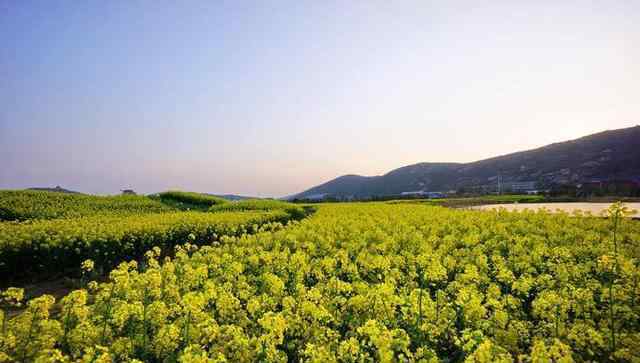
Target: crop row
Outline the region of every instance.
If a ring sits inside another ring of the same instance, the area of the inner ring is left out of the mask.
[[[257,211],[285,211],[289,214],[297,218],[303,217],[311,211],[309,206],[305,207],[300,205],[277,200],[261,199],[247,199],[247,200],[215,205],[208,209],[209,212],[234,212]]]
[[[210,207],[229,203],[225,199],[206,194],[192,192],[176,191],[161,192],[163,193],[154,194],[150,196],[151,199],[160,201],[165,204],[181,210],[201,210],[203,211]]]
[[[130,215],[144,213],[156,213],[173,211],[173,209],[159,202],[144,196],[131,196],[127,195],[117,196],[100,196],[42,191],[22,191],[2,190],[0,194],[0,221],[67,218],[86,217],[100,214],[125,215]]]
[[[122,216],[103,215],[70,219],[43,220],[23,222],[0,222],[0,274],[5,282],[13,278],[45,273],[62,273],[66,267],[76,269],[84,259],[92,259],[100,266],[109,267],[122,260],[140,257],[147,250],[155,246],[164,248],[189,241],[193,243],[207,243],[215,240],[224,235],[238,235],[252,230],[265,223],[288,220],[288,215],[283,212],[212,213],[190,212],[172,212],[151,214]]]

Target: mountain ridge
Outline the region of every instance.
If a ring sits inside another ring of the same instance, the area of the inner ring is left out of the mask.
[[[593,180],[631,179],[640,181],[640,125],[627,128],[608,130],[561,142],[556,142],[540,147],[496,156],[467,163],[445,162],[423,162],[399,167],[381,175],[365,176],[354,174],[343,175],[289,197],[289,199],[360,198],[368,198],[420,191],[491,191],[504,183],[509,184],[526,182],[540,188],[547,188],[560,185],[575,185]]]

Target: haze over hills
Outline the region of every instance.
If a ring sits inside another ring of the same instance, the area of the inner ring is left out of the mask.
[[[237,201],[251,199],[263,199],[261,198],[241,195],[229,194],[220,194],[202,193],[204,194],[213,196],[225,199],[231,201]]]
[[[426,162],[402,167],[379,176],[344,175],[290,197],[288,199],[361,198],[395,195],[419,191],[428,192],[460,190],[487,191],[494,190],[498,185],[507,186],[516,183],[526,183],[537,188],[548,188],[560,185],[574,185],[595,180],[625,180],[640,181],[640,126],[606,131],[569,141],[556,143],[535,149],[513,153],[469,163],[448,163]]]

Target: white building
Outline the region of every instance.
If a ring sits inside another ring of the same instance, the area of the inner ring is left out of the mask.
[[[410,196],[421,195],[425,195],[425,192],[423,191],[407,191],[405,192],[401,192],[400,195],[403,196]]]
[[[505,189],[509,189],[513,192],[525,192],[535,190],[536,182],[534,181],[524,181],[520,182],[517,182],[505,183]]]

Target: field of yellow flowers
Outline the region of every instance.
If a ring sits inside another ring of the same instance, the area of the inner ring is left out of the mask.
[[[124,262],[111,272],[107,282],[90,282],[57,302],[45,295],[26,302],[26,309],[18,316],[1,315],[0,361],[85,362],[145,361],[150,362],[375,362],[523,362],[640,361],[640,223],[625,219],[623,206],[613,206],[608,219],[539,212],[516,213],[452,210],[439,207],[411,204],[355,203],[319,206],[316,214],[282,228],[220,239],[214,243],[198,247],[189,243],[177,247],[174,258],[160,257],[160,248],[151,248],[141,261]],[[4,290],[4,307],[24,303],[21,289]],[[88,273],[93,267],[91,260],[82,265]]]
[[[231,203],[216,197],[195,193],[172,191],[152,196],[98,196],[37,191],[0,191],[0,282],[0,286],[6,286],[8,281],[52,275],[71,275],[78,272],[78,267],[83,260],[91,258],[101,270],[114,268],[121,261],[141,258],[147,250],[155,246],[160,247],[163,252],[171,251],[176,244],[188,242],[195,244],[211,243],[223,236],[236,236],[275,226],[291,219],[301,219],[307,214],[300,207],[289,203],[261,200],[248,203]],[[234,205],[228,209],[214,210],[208,209],[228,204]]]
[[[99,196],[69,193],[23,190],[0,190],[0,221],[19,221],[83,217],[101,215],[128,215],[169,212],[176,210],[156,200],[143,196],[128,195],[110,196]]]

